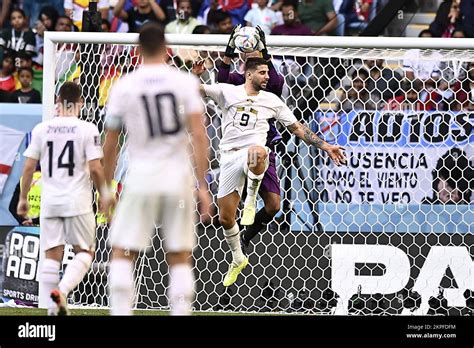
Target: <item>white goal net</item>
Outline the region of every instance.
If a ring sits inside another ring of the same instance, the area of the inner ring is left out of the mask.
[[[252,240],[249,250],[250,265],[232,286],[226,289],[221,284],[231,257],[216,216],[212,225],[197,225],[198,244],[193,253],[196,278],[195,310],[256,311],[356,314],[467,314],[473,311],[466,303],[474,291],[474,211],[472,203],[474,146],[474,51],[471,39],[447,43],[434,39],[268,37],[273,66],[284,79],[282,97],[298,118],[328,142],[345,146],[348,164],[337,169],[322,153],[297,140],[281,128],[283,141],[274,147],[281,192],[281,209],[270,224]],[[135,51],[136,34],[47,33],[45,61],[51,60],[45,67],[45,117],[52,117],[54,94],[64,81],[76,80],[81,83],[86,103],[83,116],[103,129],[108,91],[117,78],[135,69],[141,63]],[[160,238],[154,236],[151,248],[142,252],[136,266],[136,308],[168,309],[167,289],[168,275]],[[193,62],[205,59],[206,72],[199,78],[205,83],[215,83],[227,38],[220,36],[170,36],[169,64],[189,72]],[[98,248],[92,270],[70,298],[71,303],[92,306],[108,306],[107,269],[110,251],[107,245],[107,226],[97,227]],[[211,144],[211,167],[208,174],[211,189],[216,192],[219,169],[217,154],[220,135],[220,111],[212,102],[206,101],[206,125]],[[121,184],[126,172],[126,151],[122,151],[115,179]],[[242,61],[235,58],[231,71],[240,72]]]

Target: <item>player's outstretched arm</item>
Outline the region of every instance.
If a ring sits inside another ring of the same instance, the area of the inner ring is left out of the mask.
[[[27,195],[30,189],[32,181],[33,174],[37,166],[38,160],[32,158],[26,157],[22,177],[21,187],[20,191],[20,195],[17,207],[17,214],[20,216],[25,217],[29,209],[27,198]]]
[[[326,142],[309,129],[307,126],[299,122],[297,122],[288,126],[288,130],[295,135],[304,141],[309,145],[312,145],[322,150],[327,152],[329,156],[337,166],[339,166],[346,163],[346,158],[344,152],[344,148],[338,145],[332,145]]]

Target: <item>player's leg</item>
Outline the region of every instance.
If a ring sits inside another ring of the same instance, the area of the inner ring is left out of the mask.
[[[57,287],[51,291],[51,297],[58,309],[58,315],[68,315],[69,313],[67,306],[67,298],[69,294],[82,280],[90,268],[94,256],[95,244],[95,220],[92,212],[84,215],[63,218],[64,222],[65,238],[68,243],[73,245],[75,256],[68,264],[62,278]]]
[[[110,313],[113,315],[133,315],[134,290],[134,280],[133,276],[134,264],[138,251],[148,246],[151,234],[154,233],[154,222],[156,207],[156,197],[151,196],[146,197],[125,191],[117,207],[114,218],[112,221],[110,233],[110,243],[112,247],[112,256],[109,269],[110,304],[111,306]]]
[[[41,249],[45,253],[42,257],[39,273],[39,308],[47,308],[48,312],[48,315],[57,315],[58,313],[57,307],[51,298],[51,292],[59,285],[59,273],[64,253],[64,247],[65,243],[64,234],[64,226],[62,218],[48,218],[40,217],[40,223],[42,230],[40,241]]]
[[[236,222],[236,213],[245,182],[246,177],[245,172],[245,167],[247,166],[248,154],[248,149],[244,149],[234,152],[225,152],[221,154],[220,165],[221,168],[219,180],[219,186],[217,196],[217,200],[219,211],[219,223],[223,226],[225,239],[232,253],[232,260],[227,274],[224,279],[224,285],[229,286],[236,280],[238,275],[248,263],[248,259],[242,252],[240,242],[240,233],[239,228]]]
[[[236,222],[236,215],[237,209],[240,199],[239,193],[235,191],[222,198],[218,198],[219,216],[219,223],[223,226],[225,239],[232,253],[232,261],[223,282],[224,286],[229,286],[235,282],[239,274],[248,264],[248,258],[243,254],[240,242],[240,233],[239,228]]]
[[[137,257],[138,253],[130,250],[117,247],[112,247],[112,253],[109,271],[110,307],[110,315],[133,315],[134,288],[134,280],[133,275],[134,263]]]
[[[164,197],[160,200],[159,209],[159,220],[162,224],[162,232],[164,239],[164,247],[166,251],[166,259],[169,266],[169,278],[168,297],[170,301],[171,315],[190,315],[195,294],[194,289],[194,274],[192,268],[192,250],[196,244],[196,237],[193,218],[194,206],[192,195],[192,187],[180,196],[170,196]]]
[[[270,222],[280,209],[281,198],[280,193],[280,184],[276,168],[276,156],[274,152],[269,153],[269,167],[265,172],[259,192],[259,194],[262,198],[264,202],[264,208],[260,209],[256,214],[254,223],[246,229],[242,235],[242,245],[246,248],[254,237]]]
[[[266,148],[259,146],[253,146],[248,149],[248,154],[247,163],[248,167],[247,178],[247,195],[245,201],[241,224],[245,226],[251,225],[254,223],[256,208],[257,195],[266,170],[268,166],[268,153]]]

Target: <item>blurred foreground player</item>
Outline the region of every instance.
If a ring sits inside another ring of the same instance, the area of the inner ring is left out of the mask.
[[[202,220],[208,220],[211,199],[205,179],[205,172],[208,168],[208,141],[202,121],[203,106],[199,94],[199,85],[196,78],[165,65],[167,54],[164,32],[160,25],[150,23],[142,27],[139,37],[139,49],[144,64],[133,72],[121,78],[112,88],[107,112],[106,127],[106,138],[104,147],[106,180],[110,184],[114,173],[119,135],[123,125],[126,129],[129,155],[129,171],[124,184],[124,190],[111,227],[112,258],[109,276],[112,315],[131,315],[133,305],[133,263],[139,252],[149,245],[156,221],[161,223],[167,262],[169,266],[170,280],[168,291],[172,315],[189,315],[194,295],[194,278],[191,261],[191,253],[195,243],[193,190],[197,184],[199,207]],[[189,150],[190,144],[187,131],[191,133],[197,183],[193,179]]]

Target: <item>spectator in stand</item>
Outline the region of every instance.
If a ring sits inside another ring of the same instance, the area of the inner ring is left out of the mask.
[[[376,60],[364,60],[365,66],[369,71],[370,75],[368,80],[366,82],[367,89],[378,95],[378,98],[386,101],[400,95],[402,92],[400,89],[400,82],[402,78],[398,73],[384,66],[385,64],[385,59],[378,59]]]
[[[208,18],[210,22],[209,24],[214,28],[212,32],[216,34],[229,34],[231,33],[233,28],[232,23],[232,18],[230,14],[226,12],[219,10],[216,11],[211,13],[210,11]]]
[[[41,8],[38,19],[41,21],[47,31],[54,31],[55,26],[57,21],[59,17],[59,14],[55,7],[51,6],[46,6],[42,8]]]
[[[162,9],[156,2],[155,0],[137,0],[137,6],[132,8],[127,11],[124,10],[125,0],[119,0],[117,4],[113,10],[113,14],[128,23],[129,28],[129,32],[139,32],[140,28],[146,23],[150,21],[154,21],[160,23],[164,25],[166,18],[165,12]]]
[[[69,32],[73,31],[73,24],[72,19],[66,16],[59,16],[54,29],[56,31],[62,31]]]
[[[41,96],[38,90],[32,88],[33,74],[33,70],[27,67],[23,67],[18,69],[18,74],[21,84],[21,88],[12,93],[11,102],[16,103],[26,104],[41,103]]]
[[[37,19],[40,18],[40,15],[43,9],[47,7],[52,8],[56,11],[57,15],[64,14],[64,0],[23,0],[23,9],[26,15],[29,19],[29,23],[30,27],[35,27]]]
[[[73,20],[73,24],[80,30],[82,30],[82,18],[83,12],[89,8],[89,0],[64,0],[64,8],[66,16],[67,16]],[[109,0],[98,0],[97,8],[100,13],[103,19],[107,19],[108,15],[109,5]]]
[[[274,27],[271,32],[271,35],[312,35],[311,29],[307,26],[301,23],[298,12],[297,5],[293,2],[284,2],[281,7],[284,24]]]
[[[264,33],[268,35],[271,33],[272,29],[276,26],[278,19],[275,12],[267,6],[269,0],[256,0],[258,6],[249,10],[243,19],[246,21],[247,26],[251,26],[253,27],[260,26]]]
[[[14,61],[14,56],[12,52],[6,51],[3,56],[2,64],[2,68],[0,71],[0,90],[8,92],[12,92],[16,90],[15,85],[15,80],[13,74],[15,70]]]
[[[314,35],[331,35],[338,26],[338,19],[331,0],[302,0],[302,2],[298,5],[301,21],[310,27]]]
[[[16,52],[25,51],[32,56],[36,55],[36,41],[35,36],[33,32],[27,25],[26,17],[24,12],[20,9],[16,9],[11,12],[10,18],[11,22],[12,29],[4,29],[0,36],[0,47]]]
[[[189,0],[178,0],[176,15],[177,15],[177,19],[166,25],[165,32],[171,34],[191,34],[194,29],[199,23],[196,18],[191,16],[192,12],[191,1]]]
[[[43,71],[42,67],[37,64],[33,63],[32,57],[23,51],[20,51],[16,56],[16,68],[18,69],[23,68],[27,68],[32,69],[33,73],[33,77],[32,84],[33,89],[38,90],[42,95],[43,79]],[[21,89],[21,82],[19,76],[19,71],[18,73],[14,73],[14,77],[16,82],[16,89]]]
[[[344,91],[341,98],[342,103],[340,107],[344,112],[350,112],[353,110],[376,110],[379,99],[376,94],[370,94],[366,86],[366,82],[370,75],[366,69],[362,68],[358,70],[355,70],[352,74],[352,86],[348,86],[347,90]]]
[[[469,204],[471,201],[471,195],[474,185],[474,170],[465,152],[458,148],[451,148],[438,159],[435,169],[432,171],[433,181],[432,180],[433,193],[432,197],[426,197],[422,200],[422,204]]]
[[[35,29],[36,49],[37,55],[34,59],[35,62],[40,65],[43,65],[44,35],[44,31],[54,31],[55,26],[58,19],[59,15],[55,8],[51,6],[44,6],[40,11],[38,19],[35,24]]]
[[[460,10],[460,0],[446,0],[440,4],[436,14],[435,20],[430,24],[429,29],[432,33],[434,37],[444,37],[451,38],[454,30],[458,29],[462,29],[462,18]]]

